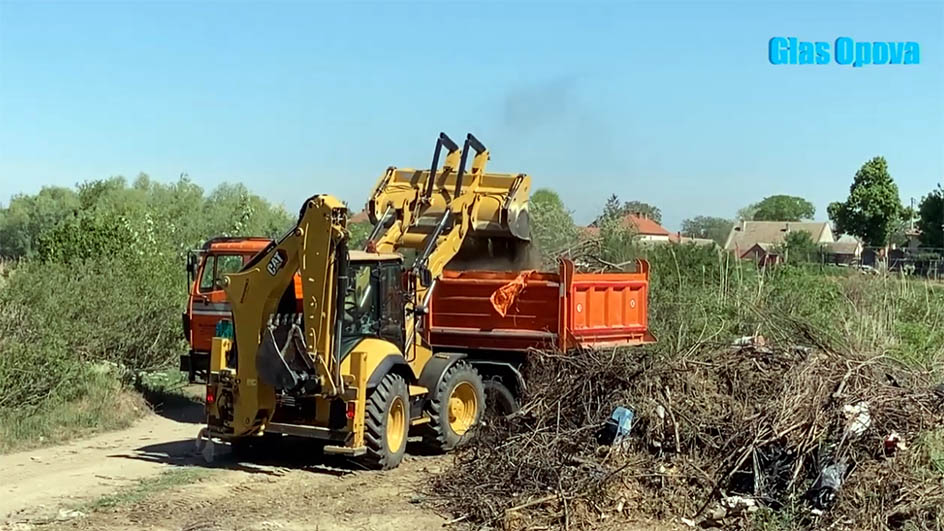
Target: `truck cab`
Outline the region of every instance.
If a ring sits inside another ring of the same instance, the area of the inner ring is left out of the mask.
[[[187,259],[188,293],[186,308],[182,315],[183,333],[189,347],[188,353],[180,356],[180,370],[187,373],[190,382],[206,383],[211,344],[218,323],[223,319],[231,319],[231,308],[223,289],[224,274],[238,272],[260,251],[271,243],[271,239],[260,237],[217,237],[207,241],[201,248],[190,252]]]

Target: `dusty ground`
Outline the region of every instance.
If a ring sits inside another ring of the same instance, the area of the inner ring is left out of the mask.
[[[227,456],[209,465],[195,452],[193,438],[199,429],[200,405],[187,401],[159,414],[148,415],[131,428],[56,447],[0,456],[0,530],[116,529],[195,530],[237,529],[256,530],[318,529],[323,531],[348,530],[441,529],[444,519],[421,507],[416,485],[449,459],[441,457],[410,457],[396,470],[384,472],[362,471],[343,461],[327,461],[311,452],[311,447],[302,441],[288,444],[280,455],[243,462]]]

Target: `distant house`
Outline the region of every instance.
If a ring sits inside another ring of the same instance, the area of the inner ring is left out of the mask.
[[[921,245],[921,231],[916,228],[911,228],[905,231],[906,242],[905,247],[911,250],[917,250]]]
[[[760,267],[777,264],[782,261],[782,257],[773,244],[761,243],[756,243],[744,252],[738,255],[740,259],[749,259],[753,261]]]
[[[827,261],[831,263],[848,265],[860,263],[862,257],[863,247],[862,243],[853,236],[846,235],[842,235],[835,241],[824,244],[824,249]]]
[[[358,223],[369,223],[369,217],[367,211],[363,210],[355,214],[349,218],[349,223],[353,224]]]
[[[625,228],[632,231],[637,239],[641,241],[654,242],[669,242],[671,234],[669,231],[643,213],[639,212],[625,215],[621,221],[621,225]],[[585,235],[595,237],[599,235],[600,229],[594,224],[582,229]]]
[[[725,251],[731,252],[740,257],[752,250],[758,244],[763,244],[760,248],[769,250],[784,243],[787,234],[794,232],[805,232],[809,234],[813,242],[817,244],[825,244],[834,242],[833,232],[828,222],[793,222],[771,221],[741,221],[733,226],[724,246]]]

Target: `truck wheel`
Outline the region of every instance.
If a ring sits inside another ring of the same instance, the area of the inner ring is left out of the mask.
[[[511,414],[518,410],[519,406],[518,402],[515,396],[499,377],[494,377],[484,381],[484,386],[486,401],[486,408],[485,415],[488,417],[503,417]]]
[[[485,407],[485,396],[484,385],[478,372],[466,362],[458,361],[447,370],[433,395],[429,405],[429,414],[431,419],[427,426],[424,442],[426,446],[438,451],[448,451],[465,442],[467,432],[482,419]]]
[[[392,469],[399,465],[405,453],[410,422],[409,413],[410,409],[407,383],[403,377],[393,373],[388,373],[368,396],[365,414],[365,442],[367,450],[364,460],[368,466],[378,469]]]

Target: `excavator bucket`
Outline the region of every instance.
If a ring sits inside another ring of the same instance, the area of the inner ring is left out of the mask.
[[[375,227],[371,240],[385,233],[395,223],[403,223],[398,247],[420,248],[428,235],[436,230],[447,211],[463,199],[462,204],[471,205],[469,237],[530,241],[530,227],[528,215],[528,204],[530,177],[525,174],[505,174],[484,172],[489,155],[483,144],[469,134],[462,149],[442,132],[437,142],[431,170],[390,167],[377,182],[367,206],[368,215]],[[470,171],[464,170],[470,151],[475,152]],[[444,148],[447,152],[443,166],[439,168],[440,153]]]

